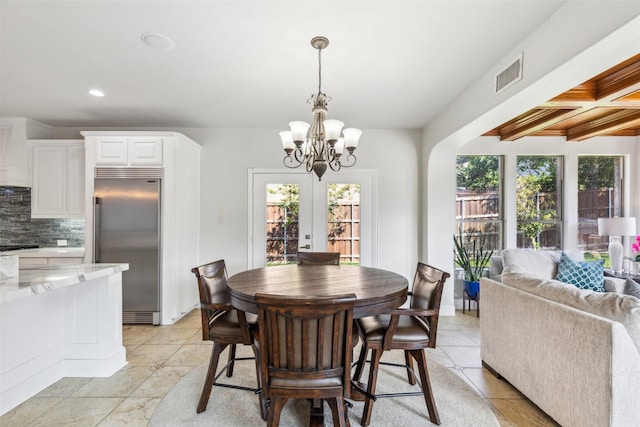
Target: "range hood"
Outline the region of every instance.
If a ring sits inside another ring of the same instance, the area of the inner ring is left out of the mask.
[[[27,139],[47,139],[51,137],[53,127],[22,117],[13,117],[11,118],[0,118],[0,186],[31,187],[31,175],[30,162],[28,158],[28,150]]]

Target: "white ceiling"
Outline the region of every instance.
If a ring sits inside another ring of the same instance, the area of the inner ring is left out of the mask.
[[[563,5],[564,1],[333,1],[41,1],[0,1],[0,117],[24,116],[55,126],[90,127],[208,127],[286,128],[289,120],[311,120],[311,106],[305,102],[318,88],[317,52],[309,43],[316,34],[328,37],[331,43],[322,54],[322,90],[332,98],[327,116],[345,121],[348,126],[364,128],[420,128]],[[153,50],[142,42],[140,35],[146,32],[162,33],[176,42],[173,51]],[[102,98],[91,97],[86,91],[97,86],[107,94]]]

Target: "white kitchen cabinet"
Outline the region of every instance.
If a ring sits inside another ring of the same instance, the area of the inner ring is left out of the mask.
[[[161,166],[163,161],[163,141],[161,137],[147,136],[137,136],[133,137],[123,136],[100,136],[95,139],[96,149],[96,157],[95,161],[96,165],[111,166]]]
[[[31,155],[32,181],[31,202],[32,206],[31,213],[32,218],[84,218],[85,181],[84,158],[84,143],[80,140],[30,140]]]

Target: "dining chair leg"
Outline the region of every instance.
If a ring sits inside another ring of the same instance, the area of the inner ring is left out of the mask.
[[[333,422],[333,426],[346,427],[349,425],[343,398],[339,397],[340,398],[330,398],[326,400],[332,412]]]
[[[261,416],[264,421],[268,420],[267,400],[264,396],[262,389],[261,373],[260,364],[260,353],[258,348],[255,343],[251,345],[254,354],[254,358],[256,367],[256,371],[257,387],[260,391],[258,395]]]
[[[440,421],[434,398],[433,391],[430,382],[425,354],[423,349],[419,350],[411,350],[410,353],[415,358],[419,368],[420,378],[422,385],[422,389],[431,422],[440,426]]]
[[[356,367],[352,380],[355,382],[359,382],[361,378],[366,360],[367,350],[366,346],[363,344],[361,348],[361,349]]]
[[[229,344],[214,342],[209,365],[200,399],[197,408],[197,413],[200,413],[206,410],[212,388],[215,380],[217,367],[220,355]]]
[[[231,344],[229,350],[228,361],[228,365],[227,369],[226,374],[227,377],[231,377],[233,374],[234,367],[235,363],[236,351],[236,344]]]
[[[416,379],[414,373],[413,359],[410,356],[409,352],[406,350],[404,351],[405,363],[406,367],[407,365],[407,370],[408,382],[411,386],[416,384]]]
[[[376,349],[372,349],[372,351],[369,375],[367,389],[369,396],[375,395],[376,384],[377,380],[378,370],[382,353],[382,350]],[[369,425],[371,417],[373,405],[373,399],[367,396],[365,399],[365,403],[362,418],[362,426],[365,427]]]
[[[282,410],[288,399],[279,397],[274,397],[270,399],[268,422],[268,427],[279,427],[280,415]]]

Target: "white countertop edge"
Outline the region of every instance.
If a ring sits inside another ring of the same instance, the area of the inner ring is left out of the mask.
[[[57,265],[47,265],[20,270],[18,278],[0,280],[0,305],[19,299],[52,291],[113,274],[129,270],[129,264],[125,263],[119,264],[105,264],[79,264]]]
[[[20,250],[8,251],[0,252],[0,255],[16,255],[20,257],[84,257],[85,251],[85,247],[47,247],[45,248],[22,249]]]

